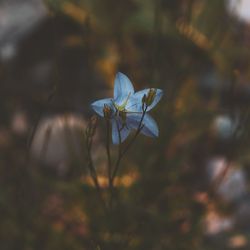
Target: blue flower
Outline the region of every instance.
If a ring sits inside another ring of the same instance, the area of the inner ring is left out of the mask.
[[[155,137],[159,136],[159,132],[157,124],[153,118],[149,114],[145,113],[143,117],[144,112],[150,111],[160,100],[163,94],[162,90],[158,89],[146,89],[136,92],[135,93],[134,88],[131,82],[125,74],[119,72],[116,76],[114,86],[114,98],[109,98],[103,99],[93,102],[91,105],[95,112],[102,117],[104,117],[104,110],[109,109],[111,114],[112,132],[112,140],[114,144],[118,144],[126,139],[131,131],[133,129],[137,130],[140,124],[142,125],[142,126],[140,132],[146,136]],[[145,101],[142,99],[147,97],[151,92],[153,92],[153,96],[147,104],[147,108],[145,111]],[[141,121],[143,115],[142,124]]]

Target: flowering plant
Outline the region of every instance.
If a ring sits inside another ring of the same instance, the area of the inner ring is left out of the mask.
[[[118,72],[116,76],[114,86],[114,97],[112,98],[101,99],[94,102],[91,105],[94,111],[100,116],[105,118],[107,126],[106,147],[108,162],[107,166],[110,195],[110,207],[112,203],[114,191],[114,180],[117,174],[122,158],[140,133],[152,137],[157,137],[159,134],[159,130],[156,122],[147,112],[151,110],[160,100],[163,94],[162,89],[150,88],[135,92],[132,84],[128,77],[122,73]],[[106,208],[106,203],[103,198],[96,171],[91,157],[92,139],[94,135],[96,127],[96,119],[92,118],[85,133],[86,138],[87,154],[88,166],[91,176],[99,194],[101,200]],[[119,146],[118,155],[114,164],[112,164],[110,149],[110,129],[112,132],[112,143]],[[122,149],[121,145],[126,139],[132,130],[136,130],[130,141]]]
[[[131,82],[125,74],[118,72],[115,79],[114,90],[114,98],[108,98],[99,100],[92,103],[92,107],[97,114],[108,119],[111,119],[112,125],[112,140],[114,144],[118,144],[124,141],[128,136],[131,130],[135,129],[136,131],[141,126],[140,132],[148,136],[153,137],[157,137],[159,133],[158,127],[154,119],[148,114],[145,113],[151,110],[160,100],[163,94],[162,90],[158,89],[145,89],[134,93],[134,88]]]

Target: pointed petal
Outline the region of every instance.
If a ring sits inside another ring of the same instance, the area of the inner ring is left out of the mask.
[[[130,111],[138,112],[142,112],[142,99],[144,95],[147,95],[150,89],[145,89],[140,91],[139,91],[134,94],[134,95],[129,98],[128,103],[126,107],[127,110]],[[162,98],[163,92],[161,89],[156,89],[156,95],[153,102],[147,109],[147,111],[151,110],[160,100]]]
[[[111,107],[113,107],[112,100],[112,98],[107,98],[105,99],[101,99],[96,101],[91,104],[91,106],[97,114],[103,117],[104,116],[103,112],[104,104],[106,104],[110,106]]]
[[[134,88],[131,82],[126,75],[120,72],[119,71],[116,75],[114,87],[114,96],[115,102],[119,105],[121,105],[124,100],[127,100],[125,99],[129,97],[127,96],[132,96],[134,93]]]
[[[157,124],[153,118],[148,114],[145,114],[145,115],[142,122],[143,126],[141,133],[142,133],[147,136],[154,137],[158,137],[159,133],[159,130]],[[142,113],[140,114],[128,113],[127,116],[127,121],[128,127],[132,128],[137,130],[139,126],[142,117]]]
[[[122,126],[122,124],[121,119],[117,118],[116,119],[112,119],[112,138],[113,144],[119,144],[121,140],[121,143],[127,138],[130,132],[130,129],[126,126]],[[120,136],[119,135],[119,129],[120,131]],[[121,139],[120,139],[119,137],[121,137]]]

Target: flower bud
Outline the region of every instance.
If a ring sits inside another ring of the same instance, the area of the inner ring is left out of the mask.
[[[157,90],[156,92],[156,89],[150,89],[147,94],[148,95],[144,95],[142,99],[142,103],[144,103],[148,106],[150,106],[153,102],[155,98]]]
[[[112,110],[109,105],[105,104],[104,105],[103,112],[104,116],[106,119],[110,119],[112,115]]]

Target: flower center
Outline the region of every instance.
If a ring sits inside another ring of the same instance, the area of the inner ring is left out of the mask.
[[[125,109],[128,102],[129,96],[130,98],[131,93],[129,93],[127,97],[121,105],[117,105],[115,102],[113,103],[115,107],[118,112],[126,112],[126,109]]]

